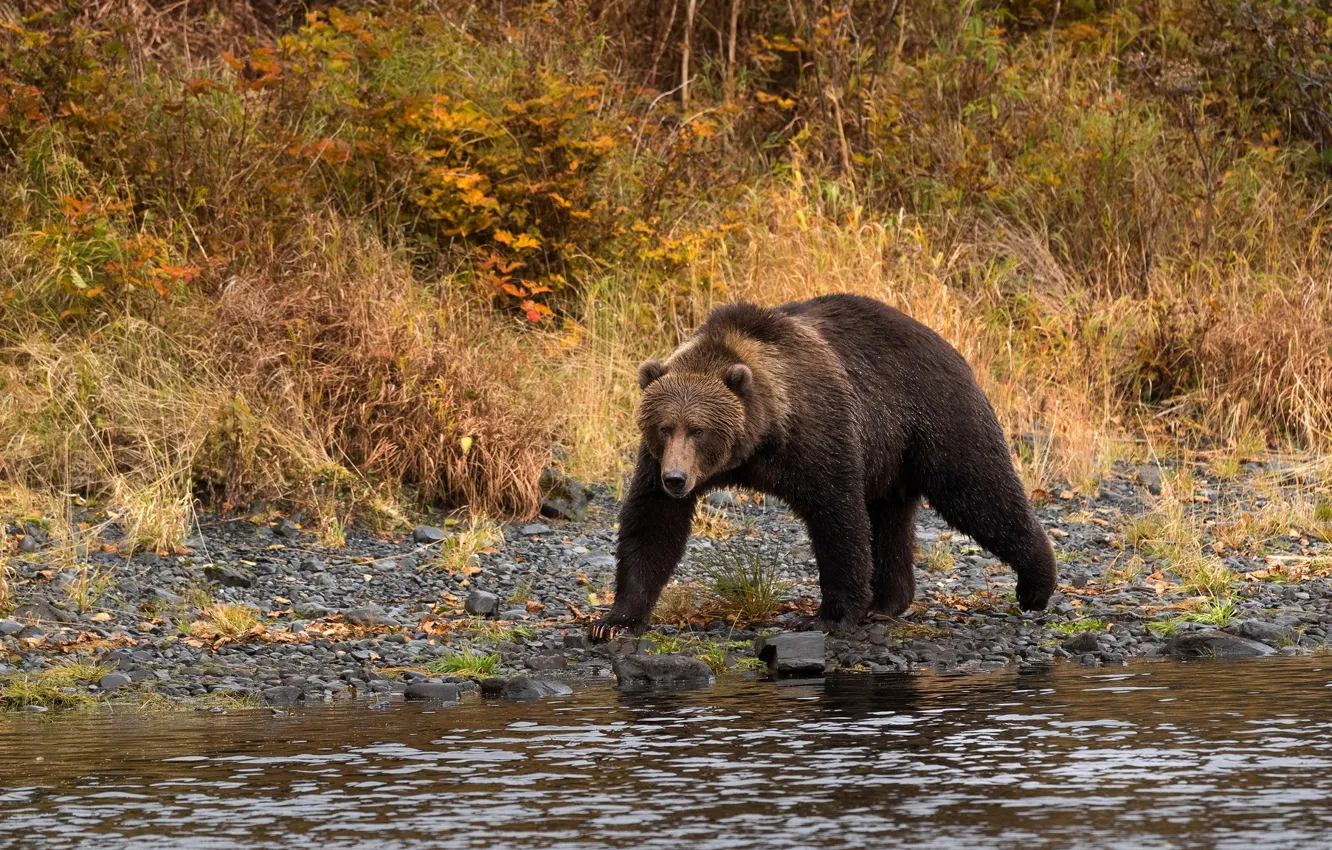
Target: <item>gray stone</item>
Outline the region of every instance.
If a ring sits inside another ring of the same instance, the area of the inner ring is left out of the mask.
[[[767,665],[771,674],[780,677],[799,677],[822,676],[825,664],[825,651],[824,634],[816,631],[802,632],[789,632],[755,639],[754,650],[757,657]]]
[[[499,677],[493,677],[479,681],[479,689],[480,693],[483,698],[497,698],[501,696],[507,683],[506,679]]]
[[[390,616],[378,605],[369,605],[351,609],[345,612],[343,621],[356,625],[364,626],[387,625],[397,625],[396,620]]]
[[[202,569],[205,577],[227,587],[248,588],[254,586],[255,580],[251,574],[238,568],[223,564],[209,564]]]
[[[542,497],[540,512],[545,517],[582,522],[586,520],[589,498],[587,488],[571,477],[551,467],[542,470],[539,480],[539,486]]]
[[[512,701],[525,701],[553,696],[560,696],[572,694],[572,688],[565,683],[546,680],[534,679],[521,675],[508,680],[504,685],[501,692],[502,698]]]
[[[1220,659],[1262,657],[1273,654],[1274,649],[1262,643],[1212,630],[1206,630],[1194,633],[1177,635],[1168,642],[1165,649],[1168,654],[1177,658],[1213,658]]]
[[[1074,655],[1096,651],[1100,648],[1096,632],[1084,631],[1072,635],[1062,642],[1062,646],[1065,650]]]
[[[150,600],[158,604],[173,607],[185,605],[185,600],[180,596],[173,592],[160,587],[151,587],[147,594]],[[124,589],[122,585],[122,593]]]
[[[1290,633],[1288,629],[1277,624],[1254,620],[1246,620],[1239,625],[1239,634],[1244,637],[1270,645],[1275,645],[1284,637],[1288,637]]]
[[[1137,475],[1139,482],[1155,495],[1159,495],[1161,491],[1162,476],[1162,472],[1159,466],[1155,464],[1141,464],[1137,471]]]
[[[709,685],[715,683],[715,676],[707,664],[697,658],[675,655],[658,655],[631,654],[612,658],[612,668],[621,688],[626,690],[695,687]]]
[[[473,590],[468,596],[464,605],[466,613],[477,616],[485,616],[492,615],[498,610],[500,601],[497,595],[485,591]]]
[[[522,526],[520,532],[526,536],[538,536],[548,534],[553,530],[547,525],[539,523],[533,523]]]
[[[733,493],[726,490],[720,490],[710,493],[707,498],[707,501],[710,506],[723,509],[732,507],[736,505],[737,501]]]
[[[539,655],[527,659],[525,663],[528,668],[537,672],[563,669],[566,665],[566,660],[563,655],[556,653],[549,653],[551,654]]]
[[[20,551],[27,553],[35,553],[40,549],[41,545],[39,540],[31,535],[24,535],[19,538],[18,543]]]
[[[39,598],[17,607],[11,612],[11,617],[16,620],[35,622],[45,622],[74,623],[77,618],[73,614],[55,606],[46,600]]]
[[[305,601],[294,603],[292,610],[294,614],[302,619],[308,620],[317,619],[325,616],[331,613],[329,608],[321,604]]]
[[[133,677],[121,672],[113,672],[103,675],[98,682],[98,687],[103,691],[108,692],[129,684],[134,681]]]
[[[271,705],[293,705],[301,699],[302,691],[300,687],[294,685],[265,688],[262,693],[265,703]]]
[[[579,633],[568,634],[563,636],[563,644],[566,649],[589,649],[590,643],[586,634]]]
[[[0,619],[0,637],[5,637],[16,634],[25,628],[24,624],[8,619]]]
[[[301,529],[296,523],[289,519],[284,518],[275,526],[274,531],[278,536],[285,538],[294,538],[299,536]]]
[[[459,697],[459,688],[456,684],[423,682],[418,681],[407,685],[403,693],[405,699],[414,701],[457,702]]]
[[[446,535],[444,531],[437,527],[426,525],[418,525],[413,532],[413,541],[419,544],[431,544],[438,543],[444,540]]]
[[[36,705],[30,705],[23,706],[23,711],[30,713],[44,713],[49,710],[46,706]]]
[[[500,619],[509,620],[516,620],[527,619],[529,615],[525,608],[510,608],[500,613]]]

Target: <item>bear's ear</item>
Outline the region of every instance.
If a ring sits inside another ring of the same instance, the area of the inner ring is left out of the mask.
[[[742,363],[738,363],[731,366],[726,373],[725,382],[732,391],[739,395],[743,395],[749,387],[754,376],[749,366]]]
[[[667,371],[667,367],[659,361],[652,359],[642,362],[638,370],[638,382],[641,389],[645,389],[652,383],[664,375]]]

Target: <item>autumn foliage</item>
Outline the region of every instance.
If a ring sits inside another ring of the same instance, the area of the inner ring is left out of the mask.
[[[1332,441],[1332,318],[1325,205],[1332,160],[1332,16],[1317,0],[846,2],[599,2],[67,3],[32,1],[0,21],[0,206],[0,476],[13,486],[92,494],[156,492],[146,505],[200,498],[235,509],[260,496],[339,516],[403,496],[520,515],[534,509],[536,476],[555,443],[570,448],[575,470],[615,480],[632,437],[632,361],[667,348],[714,303],[738,296],[770,301],[844,289],[877,295],[937,325],[976,365],[1035,481],[1090,474],[1110,457],[1107,440],[1147,429],[1179,441],[1324,448]],[[144,356],[163,364],[154,371],[128,367]]]

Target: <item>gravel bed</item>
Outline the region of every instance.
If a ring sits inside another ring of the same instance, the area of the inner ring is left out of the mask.
[[[354,699],[537,698],[566,691],[559,683],[611,685],[613,654],[666,651],[711,658],[716,669],[761,676],[752,641],[787,627],[818,603],[817,572],[803,528],[781,504],[734,493],[712,494],[702,523],[677,578],[703,587],[720,564],[753,563],[780,581],[787,610],[767,621],[740,624],[704,615],[683,626],[663,625],[641,639],[589,646],[583,624],[604,609],[614,572],[615,500],[605,488],[591,487],[585,520],[540,519],[502,526],[503,542],[478,555],[470,568],[448,569],[443,554],[466,528],[427,525],[388,536],[352,530],[343,549],[322,549],[294,516],[255,521],[206,515],[183,553],[123,555],[90,538],[84,568],[60,567],[39,526],[10,522],[13,605],[0,619],[0,688],[76,658],[102,666],[97,679],[67,686],[100,700],[165,700],[199,707],[231,700],[285,704]],[[1275,461],[1247,464],[1227,480],[1208,476],[1201,464],[1192,476],[1188,509],[1200,553],[1231,570],[1236,581],[1214,601],[1185,584],[1167,555],[1131,545],[1130,517],[1162,515],[1160,467],[1123,464],[1091,494],[1057,491],[1038,503],[1037,514],[1054,539],[1062,583],[1047,612],[1022,615],[1014,607],[1012,572],[924,508],[918,518],[917,604],[903,620],[875,622],[825,640],[825,670],[889,671],[925,668],[965,671],[1060,663],[1115,666],[1135,657],[1217,657],[1326,652],[1332,617],[1332,528],[1327,509],[1306,511],[1311,527],[1285,529],[1230,549],[1234,524],[1295,499],[1319,499],[1320,487],[1291,475],[1285,490],[1271,483],[1287,469]],[[227,605],[252,607],[260,619],[234,638],[201,631],[193,624]]]

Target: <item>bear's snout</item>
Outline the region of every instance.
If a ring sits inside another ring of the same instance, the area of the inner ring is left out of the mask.
[[[662,478],[662,485],[668,494],[677,497],[682,497],[687,495],[689,489],[688,484],[688,476],[685,471],[676,469],[672,469],[663,471]]]

